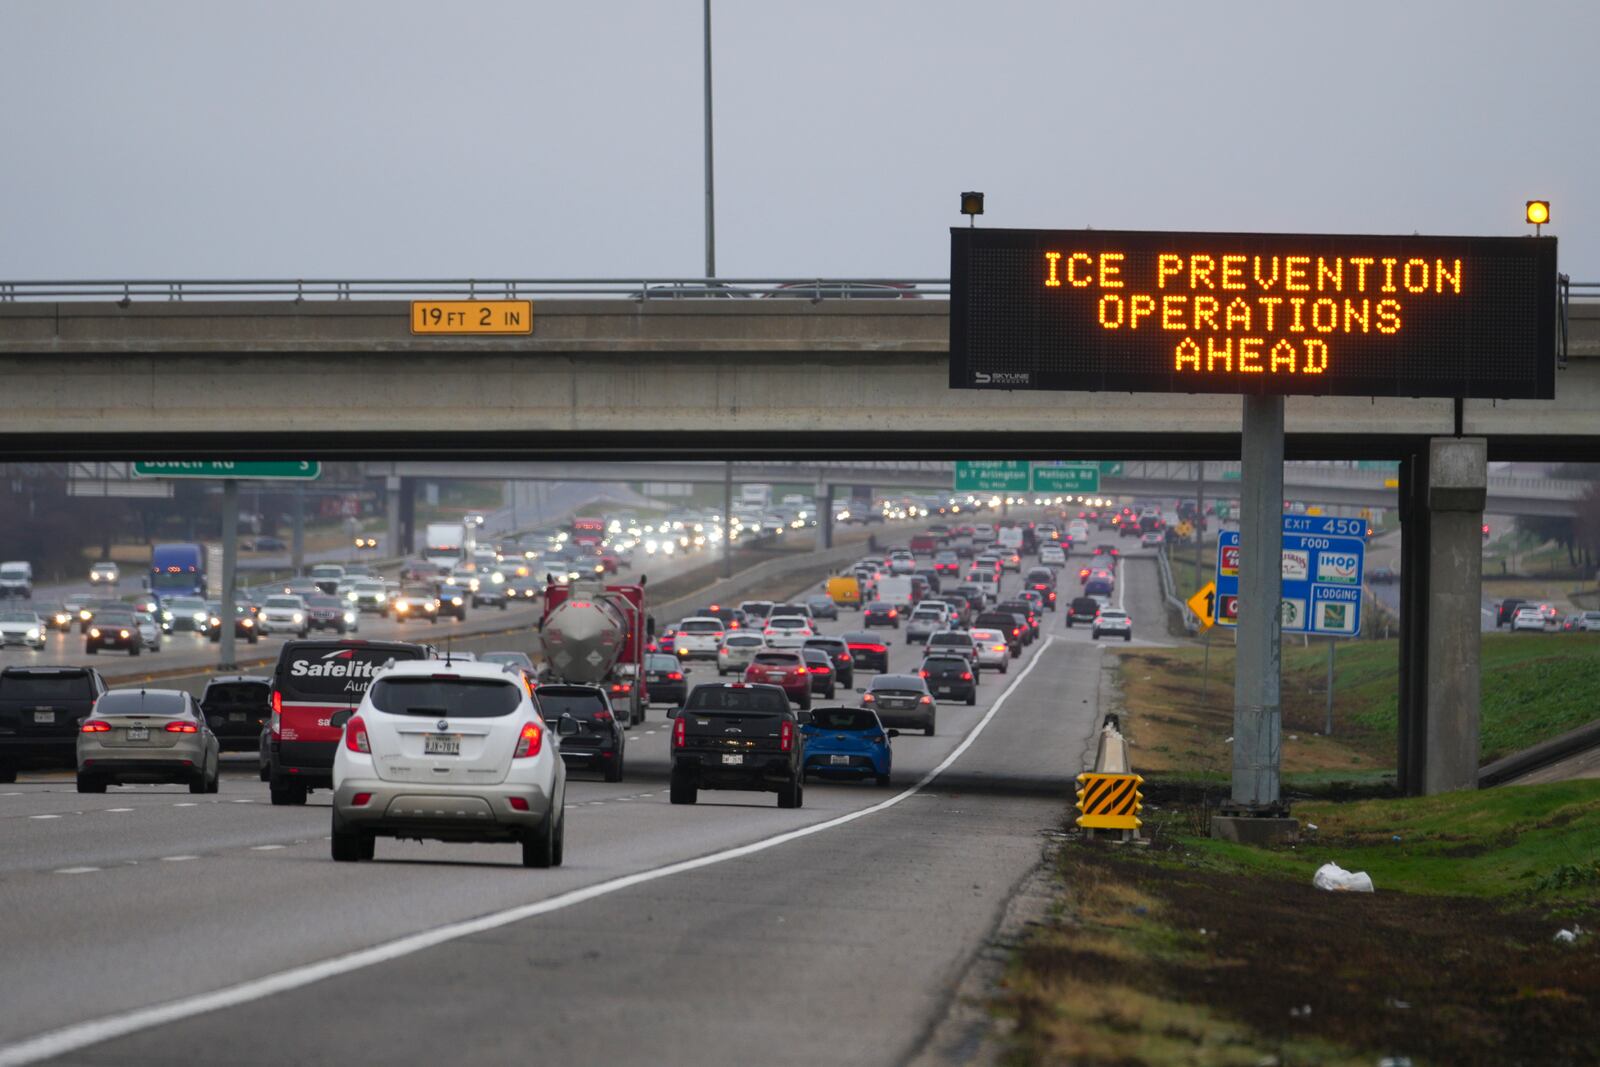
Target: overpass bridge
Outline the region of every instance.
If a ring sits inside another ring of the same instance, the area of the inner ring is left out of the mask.
[[[694,300],[688,283],[496,282],[0,283],[0,373],[9,401],[0,420],[0,452],[13,458],[233,457],[532,458],[792,459],[1042,457],[1230,458],[1238,454],[1241,403],[1232,395],[950,392],[947,384],[948,302],[940,299],[867,299],[871,283],[818,282],[813,290],[768,286],[762,297]],[[1580,299],[1572,304],[1570,354],[1553,401],[1466,401],[1460,431],[1488,439],[1491,458],[1600,459],[1600,303]],[[1417,441],[1458,431],[1448,399],[1296,397],[1286,403],[1290,457],[1399,457],[1416,452]],[[534,296],[534,332],[520,337],[417,337],[410,334],[409,303],[393,297],[465,296]],[[939,295],[939,284],[920,283],[919,295]]]
[[[901,461],[831,462],[738,462],[731,465],[733,483],[784,483],[823,486],[858,485],[950,494],[954,467],[949,461]],[[472,464],[471,476],[484,479],[605,482],[671,482],[721,485],[727,477],[729,464],[706,461],[628,461],[576,460],[558,463],[489,461]],[[1101,494],[1115,496],[1194,497],[1203,467],[1206,499],[1237,499],[1241,464],[1236,461],[1124,461],[1121,475],[1101,477]],[[1394,507],[1397,501],[1396,474],[1378,471],[1288,463],[1284,468],[1285,497],[1311,503],[1358,507]],[[1489,475],[1487,510],[1497,515],[1575,516],[1578,502],[1589,482]],[[368,463],[368,477],[439,479],[463,476],[460,463],[446,460],[405,460]]]

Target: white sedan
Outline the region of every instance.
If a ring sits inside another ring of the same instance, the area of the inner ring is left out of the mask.
[[[0,647],[14,644],[41,650],[45,647],[47,630],[44,620],[32,611],[8,611],[0,614]]]
[[[1039,564],[1049,567],[1065,567],[1067,559],[1066,554],[1061,544],[1051,542],[1041,546],[1039,552]]]
[[[969,632],[977,651],[978,662],[981,669],[996,670],[1003,674],[1007,672],[1010,659],[1009,647],[1004,634],[997,630],[987,629],[974,629]]]

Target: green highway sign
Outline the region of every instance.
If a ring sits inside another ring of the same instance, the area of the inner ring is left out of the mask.
[[[1030,465],[1029,461],[1007,460],[989,461],[956,461],[954,465],[953,491],[977,492],[1027,492],[1030,488]]]
[[[321,476],[321,461],[140,461],[132,463],[132,475],[137,478],[192,478],[215,479],[293,480],[314,480]]]
[[[1035,463],[1032,472],[1032,491],[1037,493],[1056,494],[1068,494],[1095,493],[1099,491],[1100,469],[1097,462]]]
[[[1124,461],[1101,461],[1099,464],[1100,474],[1104,477],[1122,477],[1125,473],[1125,465]]]

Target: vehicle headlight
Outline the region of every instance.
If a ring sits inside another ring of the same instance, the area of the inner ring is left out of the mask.
[[[409,610],[409,604],[405,601],[397,601],[395,605],[395,609],[400,612],[404,612]]]
[[[34,628],[27,631],[26,636],[29,639],[37,639],[40,635],[39,629]]]
[[[212,627],[220,627],[221,621],[219,617],[213,617],[209,619],[209,625]]]
[[[101,631],[97,628],[91,628],[89,632],[89,636],[97,638],[101,636]]]
[[[358,600],[358,594],[353,590],[347,594],[347,601],[354,602]]]
[[[297,612],[292,615],[292,622],[299,623],[304,621],[303,614]]]
[[[246,627],[253,627],[254,623],[253,619],[247,617],[241,620],[241,624]]]
[[[63,612],[55,615],[54,619],[57,624],[67,624],[70,620],[70,615]]]
[[[452,605],[457,606],[461,606],[464,600],[460,597],[452,597],[451,600]]]
[[[80,609],[78,614],[81,621],[87,621],[92,617],[92,613],[87,609]],[[166,617],[170,618],[170,613],[163,613]]]
[[[125,629],[119,631],[120,638],[128,638],[130,635],[129,631]]]
[[[204,612],[193,612],[193,620],[204,622],[207,617]]]
[[[348,623],[355,623],[355,613],[347,611],[344,615],[344,620]]]

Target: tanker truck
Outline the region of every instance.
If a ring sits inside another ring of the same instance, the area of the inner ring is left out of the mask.
[[[606,584],[591,580],[579,580],[566,585],[548,580],[541,627],[547,682],[599,686],[607,691],[615,711],[628,713],[628,726],[643,722],[648,704],[644,658],[648,638],[643,579],[638,584]]]

